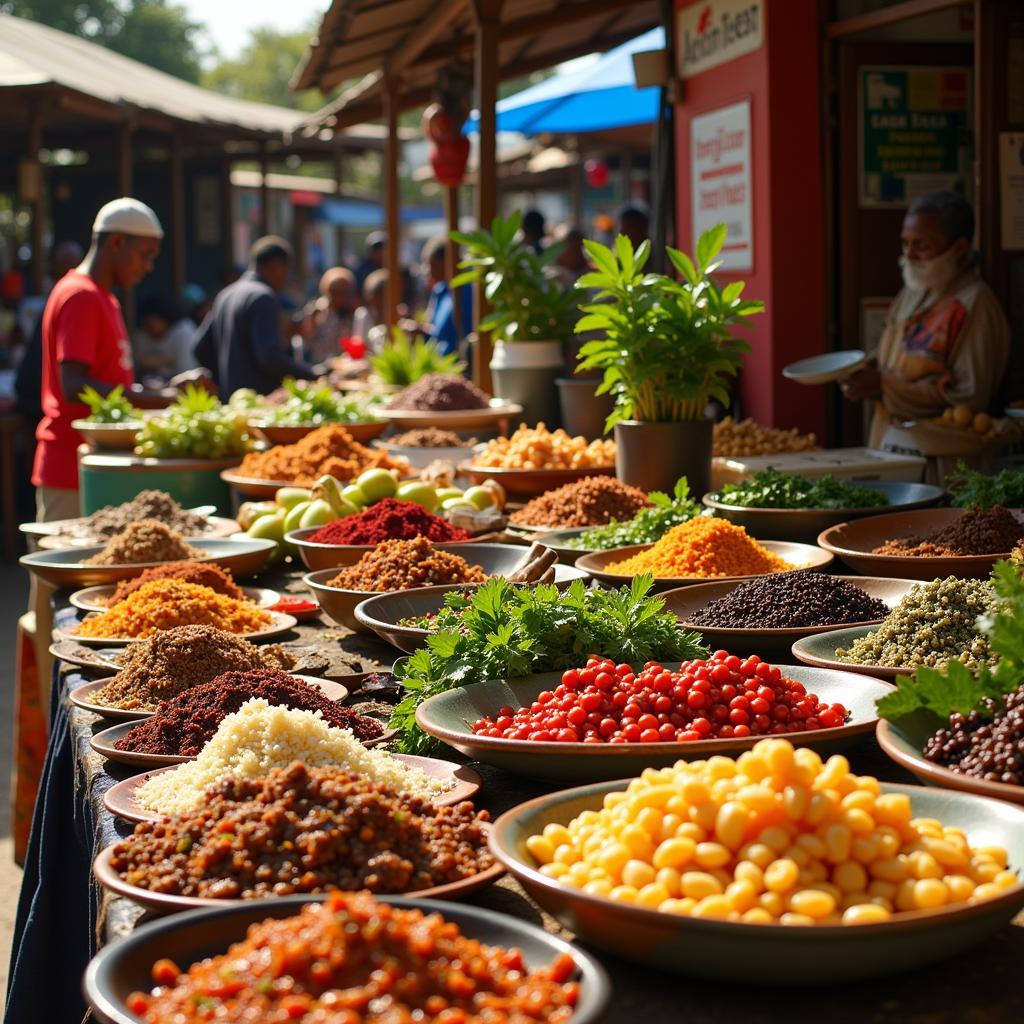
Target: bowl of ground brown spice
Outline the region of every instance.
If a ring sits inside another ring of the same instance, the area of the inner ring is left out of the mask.
[[[972,579],[988,578],[995,561],[1006,560],[1024,536],[1024,510],[994,506],[986,509],[967,508],[926,509],[880,515],[840,524],[822,532],[818,539],[819,545],[839,557],[856,571],[869,575],[926,580],[950,576]]]
[[[182,561],[184,556],[179,555],[149,562],[97,563],[89,559],[105,550],[101,545],[40,552],[23,556],[19,560],[20,564],[50,584],[59,587],[104,585],[135,577],[147,570],[168,562]],[[230,571],[237,580],[261,570],[276,547],[275,541],[241,536],[221,539],[202,539],[190,538],[184,543],[196,554],[185,556],[183,560],[200,562],[215,562],[222,568]]]

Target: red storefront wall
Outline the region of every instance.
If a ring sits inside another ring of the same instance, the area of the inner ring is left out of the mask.
[[[764,299],[766,312],[754,318],[747,335],[753,345],[739,383],[743,414],[769,425],[812,431],[824,438],[826,418],[826,388],[795,385],[781,377],[782,368],[792,361],[825,351],[825,289],[823,195],[820,119],[820,46],[816,0],[761,0],[764,41],[760,48],[685,79],[676,112],[677,224],[679,246],[689,252],[693,243],[691,228],[690,121],[695,117],[749,98],[751,106],[751,141],[753,228],[753,271],[722,275],[723,281],[738,277],[747,281],[745,296]],[[676,10],[699,5],[709,6],[707,0],[676,0]]]

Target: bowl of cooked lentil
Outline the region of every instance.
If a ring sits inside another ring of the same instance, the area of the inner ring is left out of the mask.
[[[836,508],[788,507],[763,507],[729,502],[717,491],[703,495],[702,503],[716,515],[744,527],[753,535],[761,538],[813,543],[821,532],[831,527],[847,521],[899,511],[933,507],[941,501],[947,492],[942,488],[927,484],[886,481],[856,481],[856,488],[877,492],[886,499],[884,503],[859,507]]]
[[[994,663],[995,657],[986,635],[978,630],[978,617],[990,615],[997,609],[997,599],[993,586],[986,580],[950,578],[915,583],[880,624],[829,631],[804,638],[793,645],[793,655],[804,663],[891,678],[909,674],[918,667],[938,668],[951,661],[959,661],[971,670]]]
[[[418,707],[416,719],[421,729],[472,759],[520,776],[562,783],[575,783],[622,778],[652,768],[666,768],[681,760],[694,760],[719,755],[733,757],[750,748],[776,724],[770,717],[762,729],[749,714],[751,735],[726,735],[703,738],[695,729],[690,739],[656,739],[643,733],[655,723],[638,724],[653,713],[654,705],[642,694],[643,684],[613,681],[611,692],[585,683],[585,670],[577,670],[569,695],[577,694],[579,709],[600,716],[596,731],[581,739],[588,725],[573,726],[577,739],[564,738],[546,723],[559,718],[559,711],[548,712],[548,707],[566,697],[565,672],[543,673],[520,679],[492,680],[454,688],[428,698]],[[800,665],[771,665],[760,661],[764,675],[757,688],[768,687],[776,694],[772,706],[796,707],[808,700],[822,710],[842,705],[848,717],[829,727],[814,719],[786,721],[800,744],[827,753],[845,749],[876,729],[875,701],[893,691],[890,685],[846,672],[817,670]],[[710,700],[692,708],[688,700],[695,665],[658,665],[653,671],[668,673],[687,694],[676,698],[666,691],[675,709],[663,712],[675,738],[706,712],[709,726],[713,718]],[[633,697],[623,708],[614,706],[615,692]],[[717,655],[705,660],[710,670],[729,661]],[[499,736],[490,735],[499,721],[506,732]],[[632,717],[632,706],[645,711],[637,718]],[[635,678],[644,677],[644,670],[636,666]],[[672,715],[687,726],[671,725]]]
[[[312,768],[298,761],[255,779],[227,778],[208,790],[201,806],[192,812],[138,825],[132,834],[102,851],[94,862],[94,874],[105,887],[160,912],[303,893],[324,893],[334,890],[456,898],[492,883],[505,871],[488,850],[489,815],[476,812],[469,801],[443,807],[335,766]],[[224,857],[225,822],[232,824],[231,856]]]
[[[397,1020],[436,1019],[436,1008],[445,1007],[467,1024],[479,1022],[478,999],[489,999],[488,1024],[595,1024],[602,1019],[612,990],[604,971],[592,956],[535,925],[476,906],[413,898],[336,893],[329,896],[292,896],[195,911],[143,924],[121,941],[106,946],[89,965],[84,982],[87,997],[103,1024],[163,1024],[172,1018],[186,1024],[208,1021],[207,1009],[214,1008],[223,1024],[273,1020],[313,1011],[324,1024],[352,1022],[350,1011],[336,1007],[338,990],[350,993],[363,1005],[380,993],[369,974],[381,968],[397,981],[386,999]],[[325,943],[333,952],[314,979],[307,966]],[[225,993],[220,972],[230,963],[237,985]],[[267,950],[280,965],[273,975],[282,985],[269,985]],[[472,986],[456,984],[470,964]]]
[[[799,571],[741,581],[704,583],[667,591],[661,595],[667,609],[678,617],[683,628],[698,630],[709,647],[726,648],[741,656],[752,653],[788,656],[794,642],[805,637],[834,630],[838,627],[880,623],[892,609],[914,586],[913,581],[849,576],[836,576],[810,571]]]
[[[1024,535],[1024,510],[993,507],[984,509],[938,508],[892,513],[843,523],[823,531],[818,538],[819,545],[837,556],[854,570],[870,575],[929,580],[942,576],[979,579],[987,577],[996,561],[1005,560]]]
[[[88,560],[104,550],[104,546],[90,546],[56,551],[39,552],[22,556],[19,563],[47,582],[57,587],[104,585],[131,578],[166,561],[180,561],[180,555],[156,562],[98,564]],[[236,578],[243,578],[260,571],[276,547],[275,541],[242,536],[222,539],[189,538],[187,544],[199,553],[193,560],[199,562],[214,562],[231,573]]]
[[[643,573],[653,573],[656,589],[663,590],[711,579],[737,580],[804,569],[822,570],[833,562],[833,555],[816,546],[780,541],[758,541],[748,535],[744,528],[720,519],[698,517],[674,527],[654,544],[640,545],[589,553],[577,559],[575,565],[606,585],[620,585],[624,579]]]
[[[727,982],[734,980],[738,957],[749,982],[779,984],[796,963],[818,983],[853,981],[902,972],[959,955],[1008,923],[1024,905],[1024,889],[1015,872],[1024,861],[1024,808],[963,793],[892,784],[851,774],[846,759],[837,754],[823,763],[817,752],[771,737],[730,763],[720,759],[686,762],[630,780],[599,783],[541,797],[511,809],[494,823],[491,847],[530,895],[583,941],[645,965]],[[673,798],[680,809],[668,817],[676,831],[634,847],[626,845],[638,814],[663,824],[665,802]],[[826,786],[855,797],[855,822],[863,831],[850,841],[847,801],[822,808],[816,797]],[[701,815],[715,824],[713,837],[696,822]]]

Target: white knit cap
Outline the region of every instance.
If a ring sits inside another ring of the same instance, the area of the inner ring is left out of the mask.
[[[120,233],[133,236],[162,239],[165,234],[156,215],[150,207],[138,200],[130,197],[121,197],[105,204],[98,212],[93,224],[93,233]]]

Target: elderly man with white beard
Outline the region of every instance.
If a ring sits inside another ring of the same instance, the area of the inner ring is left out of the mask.
[[[1010,327],[996,296],[971,261],[971,242],[974,232],[974,213],[965,198],[956,192],[932,192],[911,201],[902,225],[900,262],[905,287],[894,298],[878,348],[865,368],[840,381],[842,392],[850,401],[873,400],[875,404],[868,441],[872,447],[885,448],[888,428],[903,420],[938,417],[948,407],[964,403],[976,413],[988,411],[1005,374],[1010,350]]]

